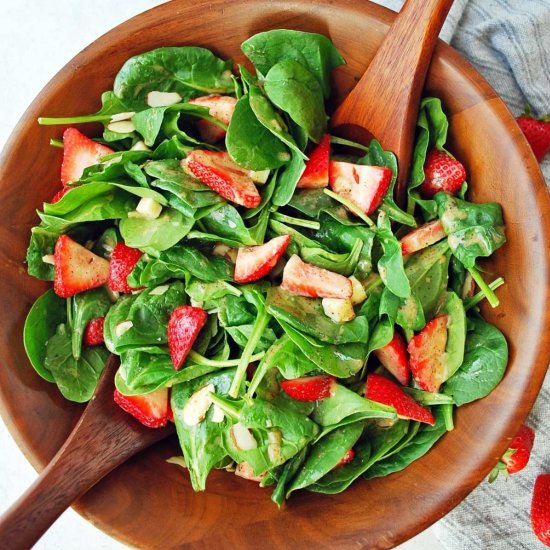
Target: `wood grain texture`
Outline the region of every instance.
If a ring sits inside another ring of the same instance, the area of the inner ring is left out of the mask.
[[[361,79],[342,103],[337,108],[330,121],[334,133],[365,144],[374,136],[385,149],[396,153],[399,171],[395,193],[398,202],[403,206],[406,202],[406,193],[420,99],[426,76],[441,29],[454,0],[407,0]]]
[[[550,355],[549,264],[549,196],[537,164],[511,114],[482,77],[452,49],[439,42],[427,77],[426,92],[440,96],[450,117],[450,150],[464,162],[475,201],[499,201],[504,207],[508,241],[486,268],[505,277],[507,284],[498,291],[502,306],[496,310],[484,309],[485,316],[505,333],[510,344],[510,366],[500,386],[487,399],[462,407],[456,417],[456,430],[443,438],[427,455],[404,471],[385,478],[358,483],[341,495],[298,494],[281,512],[269,501],[269,491],[224,472],[214,472],[203,495],[192,492],[187,472],[164,461],[179,452],[175,441],[167,440],[126,462],[80,499],[76,508],[95,524],[126,543],[143,548],[240,548],[282,549],[294,546],[301,549],[390,548],[423,530],[461,501],[484,477],[507,446],[533,404],[545,374]],[[60,151],[47,146],[50,137],[60,137],[64,128],[38,127],[35,117],[94,112],[99,108],[100,92],[111,87],[114,75],[128,56],[162,45],[201,45],[243,63],[239,43],[255,32],[275,28],[291,28],[323,33],[331,37],[348,62],[335,71],[335,105],[347,95],[369,64],[393,17],[391,12],[368,2],[317,0],[287,1],[175,0],[143,14],[114,29],[71,61],[49,84],[27,111],[7,146],[0,164],[0,196],[5,214],[0,221],[0,303],[4,312],[0,334],[0,412],[28,459],[40,470],[60,448],[83,408],[64,401],[53,386],[39,379],[28,363],[21,342],[23,319],[33,301],[47,286],[26,276],[23,262],[30,229],[38,220],[34,211],[41,201],[50,198],[59,186]]]

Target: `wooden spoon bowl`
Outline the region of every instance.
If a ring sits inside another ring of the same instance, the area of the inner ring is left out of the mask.
[[[485,267],[505,277],[507,284],[498,291],[502,306],[483,313],[507,335],[511,350],[508,372],[499,387],[484,400],[462,407],[456,415],[456,430],[446,435],[426,456],[402,472],[368,482],[360,481],[340,495],[299,494],[281,512],[269,499],[269,491],[222,471],[212,474],[205,494],[192,493],[187,473],[164,460],[180,453],[176,441],[166,440],[118,468],[77,503],[77,509],[99,527],[128,544],[142,548],[257,548],[260,540],[263,548],[389,548],[420,532],[455,506],[483,479],[509,442],[535,401],[550,358],[550,319],[547,307],[550,270],[548,255],[550,231],[544,214],[550,211],[550,200],[538,166],[511,114],[482,77],[452,49],[439,43],[428,77],[425,93],[440,96],[450,117],[450,149],[466,165],[474,201],[498,201],[504,206],[508,242]],[[24,261],[30,227],[38,223],[34,209],[54,194],[59,185],[60,151],[48,146],[49,137],[60,137],[63,128],[39,127],[35,119],[40,115],[57,116],[93,112],[98,109],[100,93],[112,86],[112,80],[122,63],[133,54],[164,45],[202,45],[242,63],[239,44],[258,31],[283,27],[323,33],[330,36],[349,63],[335,72],[336,104],[350,91],[374,54],[393,18],[392,12],[366,2],[319,0],[284,1],[174,0],[126,22],[95,42],[66,66],[43,91],[22,118],[0,161],[0,200],[4,210],[0,225],[0,304],[4,313],[0,335],[0,412],[28,459],[40,470],[63,443],[83,408],[65,401],[54,386],[42,381],[29,366],[22,345],[22,325],[30,305],[47,286],[27,276]]]

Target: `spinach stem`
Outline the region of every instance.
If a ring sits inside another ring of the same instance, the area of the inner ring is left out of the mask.
[[[464,307],[466,311],[477,305],[480,302],[486,297],[485,291],[481,290],[481,291],[469,298],[464,301]],[[505,283],[504,279],[501,276],[488,285],[489,288],[494,291]]]
[[[112,115],[84,115],[86,116],[64,117],[39,117],[37,122],[41,125],[58,125],[73,124],[91,122],[103,122],[110,121]]]
[[[375,227],[375,222],[363,212],[362,212],[358,206],[350,200],[326,188],[325,187],[324,193],[335,200],[339,202],[345,206],[354,214],[364,221],[368,225],[371,227]]]
[[[446,428],[447,431],[451,431],[454,430],[454,426],[453,413],[454,408],[453,404],[443,404],[441,405]]]
[[[252,361],[253,353],[260,339],[268,324],[271,317],[267,312],[264,306],[260,310],[255,322],[249,339],[244,349],[235,373],[229,392],[229,396],[235,398],[238,396],[239,390],[246,375],[246,371],[248,364]]]
[[[347,146],[358,149],[368,152],[369,148],[359,143],[336,136],[331,135],[330,140],[332,144]]]
[[[299,226],[315,230],[320,230],[320,223],[315,221],[306,220],[292,217],[276,212],[271,213],[271,218],[278,221],[292,225]]]
[[[499,300],[493,290],[484,280],[479,272],[476,267],[469,267],[468,270],[471,275],[478,286],[487,299],[492,308],[496,308],[499,304]]]
[[[253,395],[270,367],[269,363],[266,360],[265,355],[261,361],[256,370],[251,381],[246,394],[247,397],[252,398]]]
[[[208,366],[225,367],[229,367],[238,366],[240,362],[240,359],[219,360],[215,360],[209,359],[201,355],[193,350],[191,350],[188,355],[188,357],[194,364]],[[250,357],[250,362],[257,361],[263,358],[266,352],[262,351]]]
[[[381,286],[383,282],[380,276],[379,275],[375,275],[370,282],[367,282],[364,286],[365,293],[368,295],[371,292]]]
[[[64,141],[53,138],[51,138],[49,144],[54,147],[63,148],[64,146],[63,142]]]

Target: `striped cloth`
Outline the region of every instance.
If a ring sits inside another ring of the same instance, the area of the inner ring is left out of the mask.
[[[455,0],[441,36],[466,57],[491,84],[517,117],[522,112],[526,104],[530,104],[537,115],[550,113],[550,0]],[[436,535],[448,550],[474,550],[545,549],[531,530],[530,511],[532,491],[536,476],[541,473],[550,473],[550,372],[546,377],[543,389],[526,423],[536,430],[535,443],[530,461],[527,467],[507,481],[502,477],[492,484],[484,482],[459,505],[435,526]],[[398,11],[403,2],[399,0],[380,0],[376,2]],[[550,186],[550,153],[541,166],[547,182]]]

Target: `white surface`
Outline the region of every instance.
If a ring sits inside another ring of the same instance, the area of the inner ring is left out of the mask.
[[[159,0],[137,0],[118,2],[111,0],[57,0],[53,3],[42,0],[0,0],[1,25],[0,30],[0,58],[3,64],[3,77],[0,89],[0,103],[2,110],[0,121],[0,149],[4,145],[9,135],[26,108],[51,77],[68,61],[92,41],[113,27],[136,14],[163,3]],[[72,510],[68,510],[55,524],[34,548],[41,550],[63,550],[68,549],[91,550],[120,550],[126,547],[107,536],[80,517]],[[0,420],[0,514],[36,479],[36,474],[13,441],[4,424]],[[431,530],[427,531],[400,547],[400,550],[443,550]]]

